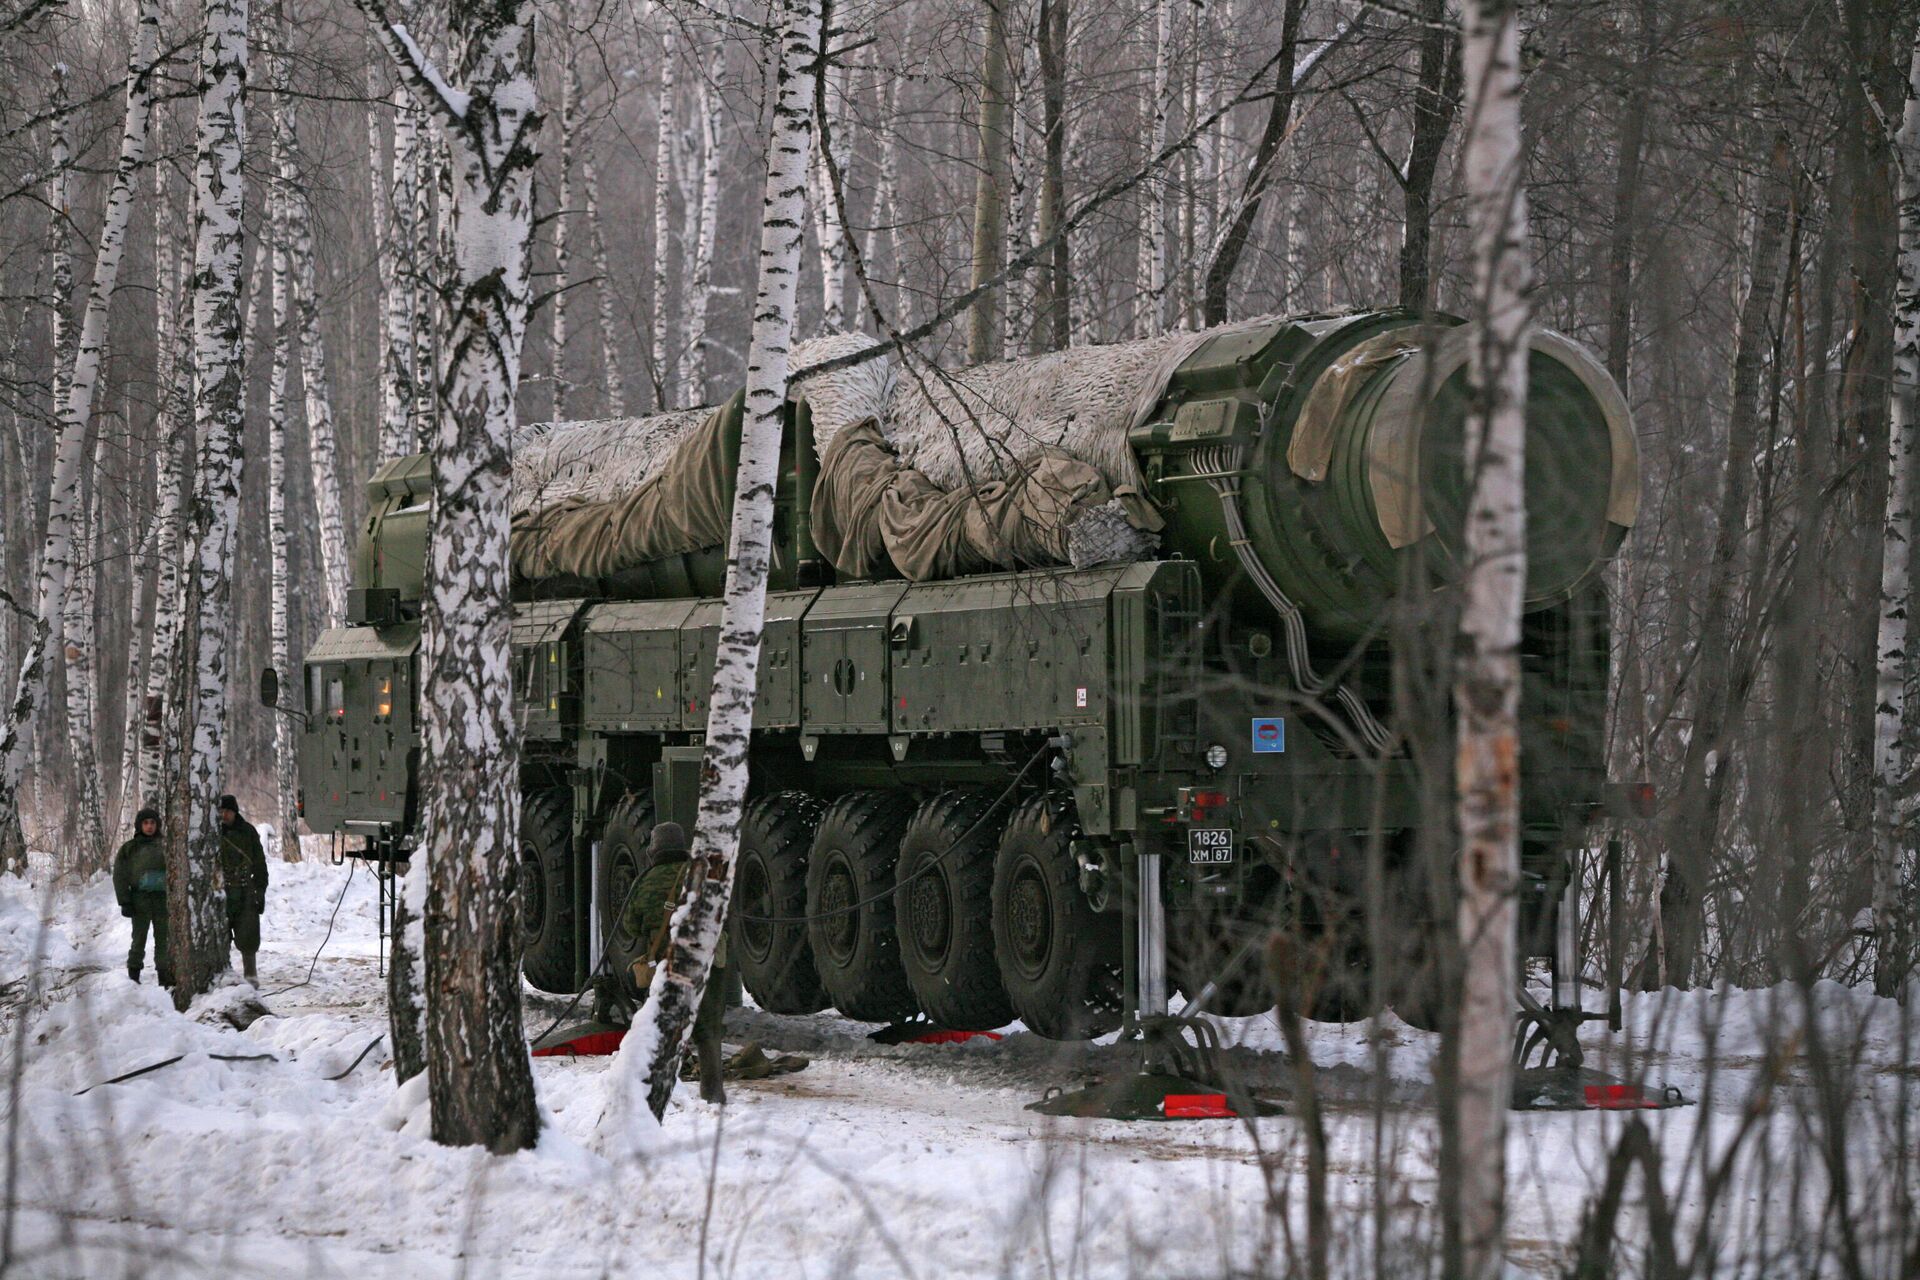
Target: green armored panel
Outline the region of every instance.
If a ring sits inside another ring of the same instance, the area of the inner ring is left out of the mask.
[[[344,627],[322,633],[305,660],[307,720],[299,745],[298,760],[308,826],[317,833],[341,830],[347,821],[398,823],[404,818],[414,749],[418,741],[414,659],[419,633],[417,623],[384,628]]]
[[[887,582],[850,585],[822,590],[802,623],[802,722],[807,733],[889,732],[888,635],[895,607],[907,590],[906,583]]]
[[[592,608],[582,631],[582,727],[602,731],[677,731],[681,723],[679,673],[681,628],[698,601],[678,600],[607,603]]]
[[[893,732],[901,733],[994,731],[1101,723],[1107,713],[1109,692],[1107,598],[1124,568],[1003,575],[915,585],[895,607],[893,622]]]
[[[1126,567],[1112,593],[1110,609],[1113,686],[1117,691],[1111,718],[1113,764],[1122,765],[1142,764],[1156,755],[1163,734],[1170,732],[1164,709],[1191,689],[1200,674],[1201,639],[1201,587],[1198,567],[1189,561],[1143,562]]]
[[[585,604],[581,599],[524,603],[515,607],[511,628],[513,699],[516,718],[524,737],[535,740],[557,740],[562,736],[564,723],[572,717],[578,693],[566,641],[568,631]]]
[[[766,598],[765,627],[759,661],[753,719],[754,729],[793,728],[799,726],[798,659],[801,620],[820,591],[770,592]],[[705,730],[724,602],[710,599],[696,604],[681,628],[681,689],[682,727],[689,730]]]

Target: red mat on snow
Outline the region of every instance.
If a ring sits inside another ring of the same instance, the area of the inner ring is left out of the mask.
[[[555,1056],[601,1056],[614,1054],[623,1040],[626,1033],[623,1029],[590,1033],[532,1050],[531,1057]]]

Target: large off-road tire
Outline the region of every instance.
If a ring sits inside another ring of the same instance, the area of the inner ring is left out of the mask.
[[[1037,798],[1020,806],[1009,820],[998,845],[992,894],[992,924],[997,964],[1013,1008],[1029,1029],[1044,1037],[1058,1040],[1091,1039],[1119,1026],[1123,1009],[1119,915],[1096,912],[1079,885],[1079,871],[1071,851],[1072,825],[1068,811],[1057,803]]]
[[[901,962],[892,894],[901,838],[914,810],[912,798],[896,792],[863,791],[846,794],[829,807],[815,835],[807,875],[808,936],[816,969],[832,1003],[845,1016],[860,1021],[895,1022],[912,1017],[920,1010]]]
[[[1296,907],[1296,933],[1287,970],[1274,975],[1276,981],[1292,983],[1291,1000],[1303,1015],[1318,1022],[1349,1023],[1370,1016],[1378,1007],[1365,919],[1347,893],[1312,884],[1297,887],[1300,894]]]
[[[915,811],[900,841],[896,881],[900,886],[893,903],[902,964],[915,997],[929,1018],[940,1026],[958,1030],[988,1030],[1008,1024],[1015,1017],[995,960],[991,915],[994,864],[1002,823],[989,796],[955,790],[930,799]]]
[[[1217,983],[1203,1011],[1230,1018],[1261,1015],[1274,1007],[1277,998],[1268,961],[1268,943],[1276,929],[1285,925],[1277,916],[1282,884],[1278,870],[1264,864],[1248,872],[1244,899],[1230,907],[1204,904],[1169,914],[1170,967],[1174,978],[1190,1003],[1200,998],[1210,982]]]
[[[1447,999],[1451,984],[1447,968],[1458,947],[1457,939],[1444,933],[1440,918],[1451,918],[1452,893],[1437,901],[1429,882],[1412,866],[1400,868],[1389,881],[1385,933],[1391,940],[1389,967],[1386,974],[1390,1003],[1396,1015],[1419,1031],[1441,1032],[1447,1012]]]
[[[630,890],[653,864],[648,851],[656,815],[650,790],[626,794],[616,805],[606,820],[593,895],[598,907],[604,968],[630,997],[637,995],[631,980],[631,964],[645,950],[646,940],[637,937],[623,925],[624,906]]]
[[[767,923],[769,919],[803,917],[807,907],[807,873],[813,837],[826,805],[807,792],[786,791],[751,800],[744,811],[729,920],[729,962],[761,1008],[773,1013],[796,1014],[816,1012],[830,1003],[816,971],[804,923]]]
[[[570,993],[577,989],[575,982],[576,919],[574,905],[574,872],[571,845],[572,793],[558,788],[530,791],[523,796],[518,857],[518,908],[522,941],[522,970],[527,980],[538,989],[553,993]]]

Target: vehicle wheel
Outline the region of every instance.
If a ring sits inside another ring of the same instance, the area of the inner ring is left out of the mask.
[[[1030,1030],[1051,1040],[1091,1039],[1119,1026],[1123,1008],[1119,915],[1097,913],[1079,886],[1078,868],[1071,852],[1072,825],[1065,812],[1038,798],[1018,807],[1005,828],[997,852],[992,893],[992,924],[997,964],[1013,1008]]]
[[[1172,975],[1190,1002],[1199,998],[1209,982],[1217,982],[1204,1011],[1226,1017],[1250,1017],[1272,1009],[1277,999],[1267,961],[1267,942],[1282,923],[1276,919],[1281,886],[1278,870],[1264,864],[1248,873],[1245,901],[1231,909],[1209,906],[1169,913]]]
[[[902,965],[891,894],[902,835],[914,808],[910,798],[897,793],[864,790],[843,796],[829,807],[815,835],[807,877],[807,929],[815,966],[830,999],[843,1015],[860,1021],[893,1022],[913,1017],[920,1010]]]
[[[991,912],[994,863],[1001,825],[990,797],[956,790],[930,799],[915,811],[900,842],[894,910],[902,964],[914,994],[927,1016],[942,1027],[959,1030],[988,1030],[1008,1024],[1015,1015],[995,962]]]
[[[807,910],[807,874],[812,841],[825,805],[807,792],[787,791],[750,800],[743,817],[729,925],[729,960],[760,1007],[775,1014],[815,1013],[829,1004],[814,964],[806,924],[756,922],[745,917],[801,917]]]
[[[1377,1007],[1364,917],[1355,910],[1347,896],[1336,890],[1307,885],[1296,916],[1297,936],[1286,972],[1274,975],[1277,982],[1290,982],[1295,1007],[1307,1018],[1323,1022],[1348,1023],[1368,1017]]]
[[[639,791],[621,798],[607,818],[595,887],[595,900],[599,905],[599,920],[605,969],[630,996],[636,995],[631,982],[631,964],[644,950],[644,941],[623,926],[623,909],[630,890],[652,865],[648,852],[655,816],[651,791]]]
[[[543,788],[523,795],[520,831],[517,892],[522,942],[522,971],[534,987],[550,993],[572,993],[575,986],[575,924],[570,791]]]
[[[1409,867],[1398,872],[1391,883],[1387,927],[1397,944],[1392,951],[1393,965],[1387,976],[1392,1008],[1401,1019],[1418,1030],[1440,1032],[1444,1021],[1448,983],[1446,976],[1447,946],[1457,944],[1442,935],[1433,915],[1437,909],[1427,884]]]

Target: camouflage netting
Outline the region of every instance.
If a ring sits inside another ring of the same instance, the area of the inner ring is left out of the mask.
[[[844,576],[865,577],[893,571],[916,581],[994,569],[1124,562],[1151,554],[1162,521],[1146,496],[1126,437],[1156,406],[1172,373],[1206,340],[1224,329],[1055,353],[952,372],[886,357],[809,378],[804,370],[872,343],[864,335],[838,335],[796,345],[794,395],[807,401],[822,467],[811,510],[816,541]],[[513,564],[526,577],[565,572],[592,577],[659,557],[724,544],[729,513],[716,416],[704,408],[632,419],[528,427],[515,436]]]

